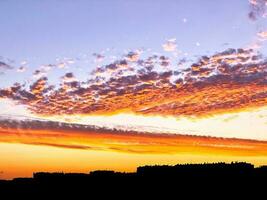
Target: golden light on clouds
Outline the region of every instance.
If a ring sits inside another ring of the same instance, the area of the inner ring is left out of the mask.
[[[101,127],[106,127],[112,129],[116,128],[123,130],[136,130],[134,131],[142,130],[142,132],[155,133],[181,134],[190,135],[207,136],[231,138],[253,139],[260,140],[267,140],[266,128],[267,122],[267,107],[261,107],[261,108],[223,114],[219,114],[207,117],[179,117],[148,115],[137,115],[133,113],[120,113],[112,115],[65,115],[46,117],[43,119],[68,123],[88,125],[95,125]]]
[[[109,168],[131,170],[141,163],[149,163],[144,160],[150,158],[159,164],[164,163],[166,158],[171,158],[171,163],[188,161],[206,161],[215,156],[218,161],[233,159],[247,159],[256,164],[262,163],[258,160],[254,162],[252,158],[263,158],[262,162],[266,160],[267,148],[267,64],[260,54],[251,49],[230,49],[210,56],[203,56],[196,62],[181,70],[172,69],[169,58],[163,55],[156,55],[145,58],[141,58],[141,52],[129,52],[124,57],[104,66],[96,68],[91,74],[93,78],[84,81],[77,78],[73,72],[68,72],[60,78],[60,84],[56,86],[50,84],[49,77],[43,74],[29,86],[15,82],[12,86],[0,89],[0,142],[12,146],[16,145],[24,150],[28,148],[22,145],[36,146],[37,152],[50,152],[54,149],[60,149],[55,157],[59,158],[64,155],[63,151],[73,152],[75,156],[82,155],[81,159],[95,159],[90,169],[108,164]],[[118,159],[125,158],[125,154],[129,156],[130,164],[119,162],[123,167],[109,165],[110,159],[108,156],[114,156]],[[59,166],[63,169],[76,170],[80,171],[84,167],[88,166],[86,161],[81,167],[69,167],[75,158],[71,157]],[[31,170],[36,169],[36,161],[30,160]],[[50,158],[41,157],[35,160],[51,162]],[[55,169],[55,164],[51,163],[46,169],[50,170]],[[96,159],[96,155],[101,156],[101,161]],[[16,151],[11,150],[10,154],[14,155]],[[39,73],[35,71],[34,76]]]
[[[229,2],[194,4],[163,1],[159,4],[133,3],[112,3],[112,10],[107,3],[95,3],[81,2],[70,5],[62,3],[62,10],[66,9],[64,16],[54,10],[61,2],[48,2],[36,7],[47,6],[48,10],[40,19],[36,15],[36,23],[28,23],[36,11],[30,3],[23,3],[23,7],[28,8],[14,17],[11,9],[20,10],[22,5],[3,3],[11,7],[0,13],[4,16],[13,15],[12,20],[3,20],[3,49],[0,56],[0,179],[21,176],[30,176],[33,171],[51,171],[84,172],[99,169],[110,169],[122,171],[134,171],[137,166],[147,164],[168,164],[225,161],[246,161],[259,165],[267,163],[267,61],[266,52],[267,33],[264,21],[267,15],[267,7],[266,0],[248,0],[229,5]],[[25,22],[26,29],[19,34],[15,28],[12,38],[13,26],[21,23]],[[210,17],[209,11],[221,8],[220,12]],[[81,9],[81,14],[73,16],[73,9]],[[166,12],[160,12],[163,4]],[[29,49],[22,51],[26,43]],[[93,9],[87,13],[87,6]],[[50,27],[59,26],[59,30]],[[240,8],[240,12],[233,12]]]

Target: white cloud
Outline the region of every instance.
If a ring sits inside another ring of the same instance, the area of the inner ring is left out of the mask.
[[[173,38],[168,40],[167,39],[166,44],[165,42],[162,46],[164,50],[165,51],[170,52],[175,51],[177,47],[176,38]]]
[[[18,68],[17,71],[18,72],[20,72],[21,73],[26,71],[26,67],[24,66],[22,66]]]
[[[259,39],[259,40],[263,41],[267,40],[267,31],[260,31],[262,32],[258,32],[257,35]]]
[[[25,116],[31,117],[33,116],[30,112],[25,105],[20,105],[15,102],[15,101],[7,99],[0,99],[0,116]]]

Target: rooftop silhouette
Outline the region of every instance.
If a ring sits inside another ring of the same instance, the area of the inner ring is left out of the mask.
[[[192,188],[199,187],[206,185],[211,186],[217,185],[232,186],[245,184],[246,186],[267,180],[267,166],[255,167],[252,164],[243,162],[233,162],[229,164],[225,163],[197,164],[180,164],[172,166],[165,165],[145,166],[138,167],[136,173],[127,173],[104,170],[105,171],[99,170],[88,173],[72,173],[54,172],[56,173],[40,172],[34,173],[32,178],[15,178],[12,180],[0,180],[0,192],[4,192],[9,193],[14,190],[16,194],[25,193],[41,193],[58,192],[56,193],[71,191],[89,191],[93,192],[100,188],[104,191],[112,191],[115,189],[127,190],[135,188],[141,190],[148,187],[160,188],[165,187],[188,187]]]

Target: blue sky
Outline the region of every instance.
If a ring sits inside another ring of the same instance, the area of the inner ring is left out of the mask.
[[[140,48],[151,48],[152,52],[167,53],[163,52],[162,45],[167,39],[176,38],[178,49],[185,53],[191,58],[220,51],[230,47],[235,48],[243,47],[249,44],[266,23],[266,20],[254,22],[248,20],[249,3],[245,0],[141,0],[60,0],[27,0],[21,1],[5,0],[0,2],[1,45],[0,54],[4,59],[11,59],[15,61],[14,66],[19,67],[21,61],[27,60],[29,69],[34,69],[43,64],[54,63],[57,58],[81,58],[84,54],[88,55],[85,62],[78,62],[73,65],[78,69],[83,67],[83,77],[87,76],[86,72],[92,70],[95,66],[90,55],[101,52],[109,48],[111,55],[122,55],[125,51]],[[11,75],[15,72],[7,72],[6,75],[0,77],[6,84],[14,82],[14,79],[23,80],[33,72],[29,70],[23,74]],[[56,79],[57,71],[50,77]]]

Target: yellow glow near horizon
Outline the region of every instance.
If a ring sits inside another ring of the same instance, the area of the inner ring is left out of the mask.
[[[134,172],[138,166],[160,164],[166,164],[173,165],[179,163],[193,163],[216,162],[223,162],[242,161],[249,162],[257,166],[267,164],[267,156],[239,156],[199,154],[193,153],[161,154],[143,154],[125,153],[109,151],[87,151],[76,149],[65,149],[53,147],[30,145],[20,144],[0,143],[0,179],[11,179],[15,177],[31,177],[33,172],[38,172],[42,171],[51,172],[78,172],[87,173],[90,171],[102,169],[105,170],[112,170],[126,172]]]
[[[111,115],[67,115],[37,116],[29,112],[25,106],[19,105],[10,100],[0,100],[0,115],[23,115],[26,117],[36,117],[42,119],[68,123],[72,123],[88,125],[95,125],[108,128],[115,128],[125,130],[131,130],[154,133],[161,133],[180,134],[202,136],[206,136],[230,138],[250,139],[263,140],[267,140],[267,106],[243,111],[219,114],[207,117],[179,117],[155,115],[138,115],[134,113],[119,113]]]
[[[153,137],[149,138],[138,138],[131,141],[132,143],[126,143],[126,145],[132,144],[130,150],[134,149],[153,150],[153,148],[163,148],[176,151],[166,151],[172,153],[141,153],[117,151],[107,147],[118,147],[117,142],[125,148],[123,141],[128,142],[128,138],[123,139],[117,138],[112,140],[112,136],[107,136],[102,140],[94,139],[94,135],[89,135],[88,138],[74,134],[66,138],[65,137],[51,138],[47,132],[47,138],[41,138],[33,133],[28,135],[23,133],[20,137],[16,135],[8,141],[13,143],[0,143],[0,178],[9,178],[25,176],[31,176],[32,172],[41,171],[87,172],[92,170],[105,169],[120,171],[135,171],[138,166],[143,165],[164,164],[215,162],[245,161],[258,165],[263,165],[267,163],[267,157],[264,152],[266,147],[262,144],[256,145],[256,150],[251,154],[244,144],[238,149],[239,141],[232,141],[228,150],[221,140],[217,145],[216,140],[212,144],[213,146],[209,146],[210,140],[207,138],[207,148],[200,146],[194,146],[193,138],[185,144],[190,146],[189,147],[181,145],[178,151],[172,146],[176,140],[168,142],[163,138],[159,141]],[[74,115],[46,116],[38,116],[28,112],[25,107],[18,105],[11,101],[2,101],[2,108],[0,100],[0,114],[14,116],[22,114],[26,117],[36,117],[41,119],[61,122],[103,126],[102,127],[132,130],[143,132],[197,135],[230,138],[232,137],[250,139],[267,140],[267,106],[256,109],[246,110],[238,112],[220,114],[207,117],[202,117],[196,118],[155,116],[147,115],[137,115],[133,113],[120,113],[112,115]],[[45,141],[52,142],[59,141],[63,144],[72,144],[72,142],[83,145],[88,141],[88,145],[102,146],[104,150],[86,150],[37,145],[23,144],[18,143],[35,141],[39,142]],[[164,146],[159,143],[155,146],[151,147],[135,146],[135,142],[141,142],[144,140],[154,142],[163,142]],[[248,145],[254,149],[252,143]],[[239,153],[233,153],[234,150]],[[205,144],[204,140],[201,144]]]
[[[220,114],[208,117],[197,118],[197,117],[192,118],[184,117],[175,117],[151,116],[137,115],[133,113],[123,113],[111,115],[66,115],[43,117],[46,119],[56,121],[89,125],[96,125],[109,128],[114,128],[154,133],[164,133],[179,134],[203,136],[248,139],[267,140],[267,107],[261,107],[261,108],[245,111],[232,113]]]

